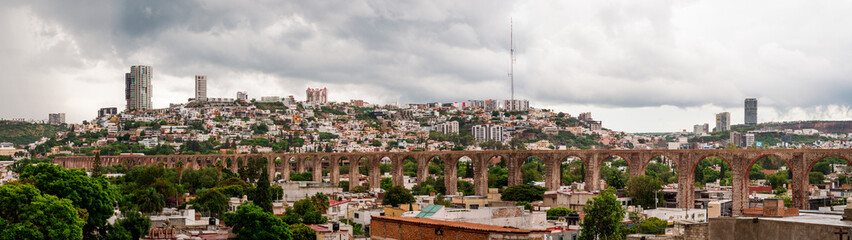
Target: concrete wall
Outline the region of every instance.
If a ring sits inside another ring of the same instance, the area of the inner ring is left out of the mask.
[[[812,224],[799,222],[792,222],[762,218],[755,221],[751,218],[714,218],[709,221],[708,235],[710,240],[725,240],[729,239],[752,240],[764,239],[787,240],[810,239],[839,239],[840,235],[834,234],[839,230],[843,230],[848,233],[843,237],[848,237],[849,227],[842,227],[831,225]]]

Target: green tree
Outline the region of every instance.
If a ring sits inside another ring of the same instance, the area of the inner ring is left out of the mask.
[[[272,206],[272,200],[270,196],[270,184],[268,178],[268,171],[264,168],[258,180],[253,200],[253,203],[270,213],[274,212],[273,211]]]
[[[325,214],[330,206],[329,199],[324,193],[320,192],[319,192],[309,198],[317,210],[318,211],[323,214]]]
[[[321,224],[327,222],[327,218],[322,216],[322,213],[317,209],[317,205],[314,203],[314,199],[319,199],[317,198],[306,198],[295,202],[292,211],[289,209],[285,214],[285,218],[288,223],[297,223],[299,222],[307,224]]]
[[[612,188],[608,188],[595,197],[591,200],[587,202],[583,209],[585,216],[580,225],[583,230],[580,235],[580,239],[585,240],[589,240],[600,239],[604,240],[617,239],[623,239],[618,232],[625,214],[625,210],[617,199]]]
[[[142,237],[146,236],[151,225],[151,221],[149,217],[143,215],[137,211],[127,211],[123,213],[124,217],[118,220],[115,224],[120,226],[124,229],[128,231],[132,239],[139,239]]]
[[[533,210],[533,205],[531,203],[524,201],[517,201],[516,203],[515,201],[515,206],[524,206],[524,209],[527,210]]]
[[[820,172],[810,172],[809,175],[809,183],[812,184],[823,184],[824,179],[825,179],[824,175]]]
[[[310,227],[302,223],[300,223],[296,224],[290,225],[290,229],[292,232],[293,240],[316,240],[316,232]]]
[[[401,186],[393,186],[385,192],[382,202],[383,205],[393,206],[395,207],[401,204],[411,203],[414,202],[414,198],[410,191]]]
[[[767,183],[771,186],[773,190],[778,190],[782,188],[787,182],[786,173],[775,173],[777,174],[772,174],[767,176]]]
[[[237,239],[246,240],[274,239],[287,240],[293,240],[292,234],[287,225],[282,219],[277,217],[271,213],[264,211],[261,207],[257,206],[252,203],[250,203],[239,206],[236,212],[225,214],[224,222],[228,225],[232,227],[232,232],[237,235]]]
[[[392,178],[382,178],[380,181],[380,188],[384,190],[388,190],[391,186],[392,188]]]
[[[749,179],[754,180],[761,179],[765,179],[766,176],[765,175],[762,171],[763,169],[760,165],[756,164],[754,164],[750,170],[749,173]]]
[[[665,230],[667,226],[667,221],[655,217],[651,217],[642,221],[638,225],[638,232],[644,234],[653,234],[658,235],[665,234]]]
[[[656,192],[662,189],[662,183],[657,179],[653,177],[644,175],[636,176],[627,181],[627,194],[632,200],[634,204],[640,205],[644,208],[656,208]]]
[[[556,208],[551,208],[546,211],[546,215],[548,220],[555,220],[559,218],[560,217],[565,217],[569,214],[577,211],[563,207],[554,207]]]
[[[229,198],[218,189],[214,188],[203,192],[196,200],[196,204],[193,205],[193,208],[202,211],[206,211],[210,212],[211,216],[221,218],[227,210],[229,206]]]
[[[165,202],[164,197],[153,189],[149,187],[144,190],[139,191],[135,196],[135,202],[139,208],[143,213],[160,213],[165,206]]]
[[[617,189],[623,189],[625,186],[625,179],[622,172],[618,171],[615,172],[617,173],[610,175],[610,176],[606,178],[606,184],[610,186]]]
[[[88,235],[96,231],[97,228],[105,226],[107,222],[106,220],[113,215],[113,206],[115,201],[112,194],[108,193],[108,183],[104,177],[90,178],[83,170],[73,169],[65,169],[60,166],[46,163],[42,163],[35,166],[29,166],[24,169],[20,176],[21,179],[28,179],[33,182],[35,187],[39,189],[43,194],[49,194],[57,197],[71,200],[75,207],[85,209],[88,216],[86,223],[83,227],[83,233]]]
[[[101,176],[102,167],[101,166],[101,161],[100,152],[98,151],[96,152],[95,153],[94,160],[93,162],[92,177],[96,177]]]
[[[814,172],[819,172],[825,175],[827,175],[833,172],[832,168],[829,162],[828,162],[824,160],[821,160],[818,162],[813,166],[811,171]]]
[[[85,222],[73,205],[71,200],[59,198],[55,196],[44,194],[35,187],[28,184],[5,184],[0,187],[0,225],[0,239],[81,239]]]
[[[543,199],[544,192],[548,190],[543,187],[531,185],[517,185],[505,189],[501,197],[501,200],[506,201],[524,201],[528,202],[539,201]]]

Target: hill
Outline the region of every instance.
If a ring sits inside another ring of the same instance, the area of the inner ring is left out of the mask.
[[[0,121],[0,142],[9,142],[20,145],[32,143],[38,140],[42,137],[52,137],[57,132],[65,130],[65,126],[58,126],[46,124],[36,124],[24,122],[8,121]]]
[[[775,128],[782,129],[791,129],[795,130],[800,129],[815,129],[821,132],[826,133],[848,133],[852,132],[852,121],[805,121],[803,122],[795,122],[781,123],[775,126]]]

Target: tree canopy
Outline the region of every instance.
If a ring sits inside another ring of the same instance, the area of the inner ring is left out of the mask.
[[[583,230],[580,235],[580,239],[585,240],[589,240],[600,239],[604,240],[617,239],[622,239],[619,232],[626,210],[621,205],[614,193],[614,189],[610,188],[605,190],[588,202],[586,204],[583,209],[585,216],[580,225]]]
[[[382,204],[396,207],[400,204],[405,204],[414,202],[414,198],[410,191],[401,186],[394,186],[390,188],[386,191],[382,200]]]
[[[643,175],[632,177],[627,183],[627,194],[632,200],[634,204],[640,205],[644,208],[656,208],[656,195],[658,191],[662,189],[662,183],[654,177]]]
[[[82,228],[85,222],[73,205],[71,200],[58,198],[52,195],[44,194],[33,186],[28,184],[5,184],[0,187],[0,201],[3,205],[0,209],[0,239],[81,239],[83,234]]]
[[[20,178],[32,180],[35,187],[39,189],[43,194],[49,194],[61,198],[71,200],[75,207],[85,209],[88,217],[84,226],[84,233],[89,234],[101,227],[106,225],[107,219],[113,215],[113,208],[114,202],[113,195],[108,190],[108,182],[103,177],[91,178],[83,171],[78,169],[65,169],[58,165],[44,163],[33,166],[26,167],[21,174]]]
[[[275,239],[286,240],[293,240],[292,234],[287,224],[279,218],[269,212],[264,211],[262,208],[251,203],[247,203],[238,207],[236,212],[225,214],[224,222],[229,226],[232,226],[232,232],[237,235],[237,239],[246,240]]]
[[[508,201],[524,201],[529,202],[538,201],[543,199],[544,192],[547,191],[547,188],[531,185],[517,185],[505,189],[501,197],[501,200]]]

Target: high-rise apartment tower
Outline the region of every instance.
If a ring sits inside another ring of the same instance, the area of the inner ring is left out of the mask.
[[[757,99],[755,98],[746,98],[744,102],[744,114],[745,112],[744,124],[747,125],[752,126],[757,125]]]
[[[195,100],[198,101],[206,101],[207,99],[207,76],[205,75],[196,75],[195,78]]]
[[[151,66],[146,66],[141,65],[137,66],[132,66],[130,72],[125,74],[126,86],[125,92],[126,100],[126,110],[144,110],[152,108],[151,95],[152,97],[152,82],[151,84],[153,74]]]
[[[716,126],[715,131],[725,131],[730,130],[730,120],[731,120],[729,112],[722,112],[724,113],[720,113],[716,114]]]

